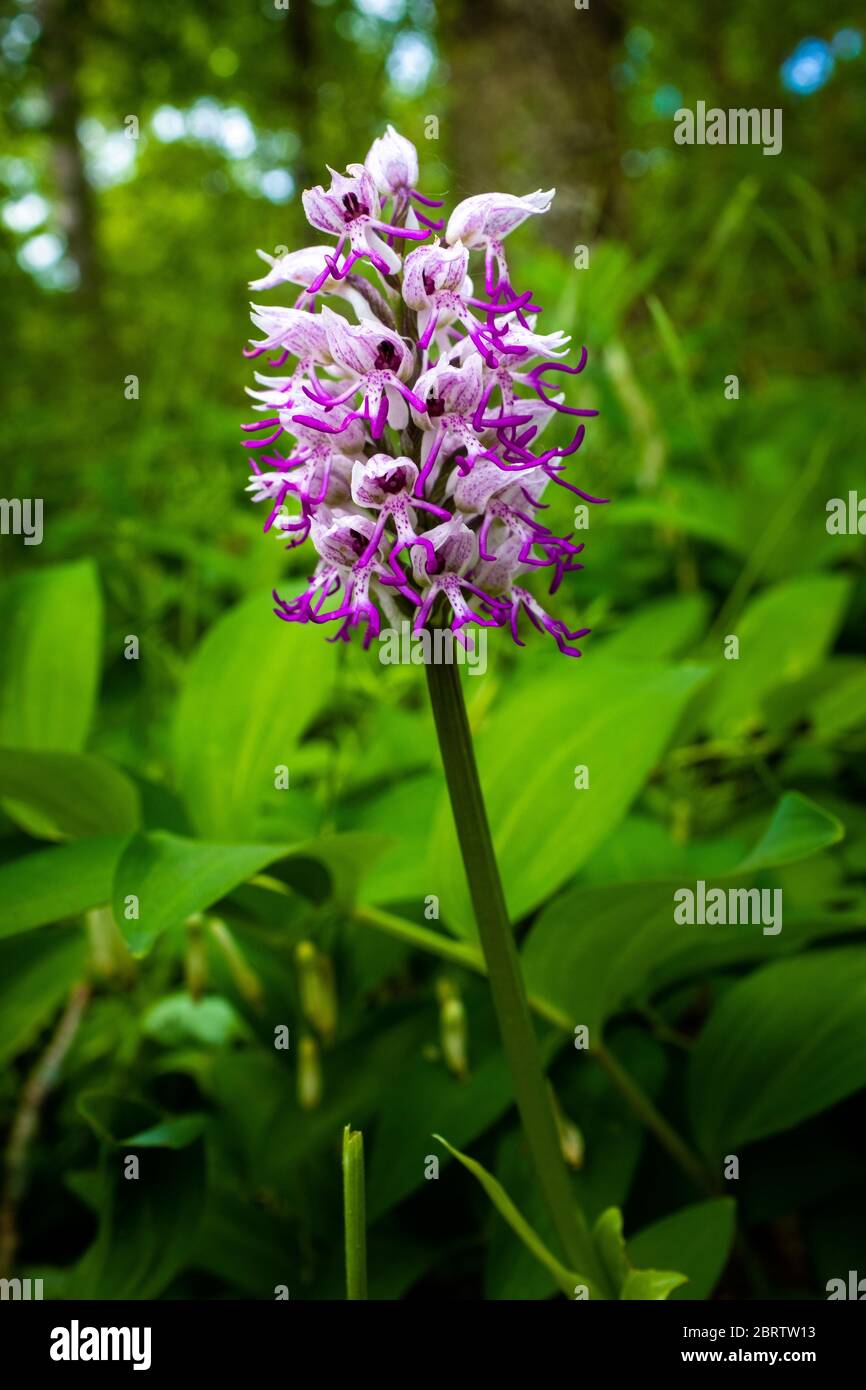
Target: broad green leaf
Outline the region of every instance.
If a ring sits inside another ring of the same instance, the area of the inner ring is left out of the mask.
[[[103,1193],[100,1205],[100,1224],[97,1236],[69,1277],[63,1296],[74,1299],[145,1300],[157,1298],[191,1259],[205,1197],[206,1169],[203,1143],[199,1140],[177,1150],[169,1147],[147,1148],[139,1155],[139,1175],[135,1182],[125,1179],[118,1153],[110,1148],[105,1151],[103,1162]]]
[[[675,533],[699,538],[736,554],[746,553],[747,549],[735,499],[729,489],[724,490],[703,480],[680,475],[675,481],[663,481],[657,494],[630,497],[617,501],[616,508],[611,508],[608,526],[638,528],[645,532],[651,526],[663,534]]]
[[[631,1270],[626,1277],[620,1293],[620,1299],[625,1301],[648,1300],[666,1300],[677,1290],[689,1282],[686,1276],[677,1272],[651,1270]]]
[[[777,867],[804,859],[841,840],[846,832],[843,824],[833,815],[802,794],[795,792],[786,792],[780,800],[765,834],[759,843],[737,868],[737,874],[767,868]]]
[[[5,937],[85,912],[110,900],[115,867],[125,842],[123,836],[104,836],[84,839],[31,853],[25,857],[0,866],[0,937]]]
[[[192,914],[202,911],[269,866],[286,859],[292,872],[302,876],[313,870],[316,880],[310,891],[315,898],[330,896],[345,909],[349,905],[364,863],[380,849],[379,837],[361,835],[325,836],[318,840],[293,846],[270,844],[217,844],[193,840],[158,831],[131,837],[116,867],[112,897],[116,919],[134,955],[145,955],[162,932],[185,921]]]
[[[717,1198],[688,1206],[646,1227],[626,1243],[632,1265],[658,1267],[676,1263],[688,1278],[688,1284],[671,1292],[672,1300],[702,1300],[709,1299],[727,1262],[735,1233],[736,1203],[730,1198]]]
[[[0,619],[5,655],[0,672],[0,745],[17,748],[80,750],[85,746],[92,719],[99,679],[102,632],[102,601],[95,567],[89,560],[50,568],[16,578],[0,596]]]
[[[833,575],[808,575],[768,589],[748,604],[741,617],[732,623],[731,632],[739,638],[739,659],[725,660],[720,645],[717,655],[719,674],[701,714],[700,725],[717,736],[739,736],[761,723],[763,699],[776,687],[799,679],[817,666],[834,640],[851,589],[847,578]]]
[[[185,1148],[202,1134],[207,1117],[203,1114],[163,1115],[153,1106],[109,1091],[85,1091],[78,1097],[77,1109],[101,1140],[116,1147],[133,1148]]]
[[[397,783],[357,805],[353,802],[343,819],[358,829],[381,832],[385,851],[365,881],[362,900],[370,904],[394,903],[411,899],[422,901],[427,891],[424,868],[427,843],[430,831],[430,807],[436,805],[441,787],[441,775],[429,773],[413,777]]]
[[[695,1136],[707,1157],[716,1160],[743,1145],[787,1129],[833,1105],[866,1084],[866,947],[847,946],[808,954],[767,966],[741,980],[729,990],[710,1016],[691,1059],[689,1083],[690,1109]]]
[[[709,606],[707,598],[701,592],[670,597],[646,603],[629,615],[610,637],[604,638],[596,654],[599,659],[627,662],[660,660],[678,655],[699,638],[704,628]]]
[[[129,833],[139,824],[139,795],[134,783],[113,765],[94,755],[59,751],[4,749],[0,750],[0,791],[10,815],[32,833],[48,838],[58,838]]]
[[[286,846],[255,844],[213,844],[190,840],[163,832],[135,835],[127,845],[117,865],[113,889],[113,902],[115,917],[133,954],[144,956],[162,932],[185,921],[190,915],[208,908],[234,888],[290,852]]]
[[[84,976],[86,945],[83,930],[58,925],[21,937],[0,942],[0,1063],[24,1050],[50,1021],[64,1001],[72,985]]]
[[[690,697],[705,677],[701,667],[622,666],[599,659],[594,665],[570,662],[554,675],[503,697],[475,743],[482,784],[511,916],[516,921],[555,892],[617,825],[650,774]],[[433,888],[440,883],[442,919],[462,936],[476,933],[447,798],[443,793],[428,855],[427,877]],[[575,789],[575,767],[588,767],[589,787]]]
[[[674,920],[675,893],[696,883],[681,879],[572,889],[555,900],[540,914],[523,947],[522,960],[528,990],[563,1009],[573,1020],[589,1027],[591,1040],[599,1037],[605,1021],[628,1001],[648,990],[655,976],[663,969],[666,983],[696,973],[704,967],[761,957],[769,951],[791,950],[822,931],[822,923],[784,913],[781,934],[764,936],[761,924],[683,925]],[[800,794],[788,793],[780,799],[758,848],[761,852],[756,864],[762,869],[788,863],[817,853],[838,836],[838,821]],[[707,888],[755,887],[755,878],[744,877],[742,867],[728,875],[705,880]]]
[[[811,714],[817,738],[824,740],[833,740],[853,728],[858,728],[866,722],[866,661],[849,659],[847,667],[838,673],[828,688],[813,703]]]
[[[186,1148],[202,1134],[208,1118],[202,1114],[191,1113],[186,1115],[169,1116],[147,1129],[130,1136],[123,1141],[125,1145],[131,1148],[166,1148],[174,1150]]]
[[[296,785],[292,777],[292,757],[313,716],[329,699],[336,667],[336,651],[319,630],[301,630],[276,620],[267,596],[253,596],[224,616],[210,629],[192,659],[178,706],[174,729],[174,760],[178,784],[197,832],[205,838],[256,841],[280,826],[303,825],[309,822],[310,792]],[[289,767],[289,789],[275,788],[276,768]]]
[[[477,1179],[499,1213],[529,1250],[553,1275],[560,1290],[569,1298],[573,1298],[576,1285],[586,1284],[591,1297],[598,1297],[598,1292],[588,1279],[564,1266],[552,1253],[517,1209],[500,1183],[480,1164],[454,1147],[440,1135],[434,1133],[433,1138],[440,1143]]]
[[[687,1276],[681,1272],[634,1268],[628,1253],[624,1237],[622,1212],[617,1208],[611,1208],[600,1215],[593,1230],[596,1247],[611,1284],[620,1300],[666,1300],[674,1290],[687,1283]]]

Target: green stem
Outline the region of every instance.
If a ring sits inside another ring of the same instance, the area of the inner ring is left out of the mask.
[[[573,1268],[607,1288],[591,1238],[574,1197],[561,1151],[538,1044],[532,1024],[485,810],[457,665],[429,663],[426,668],[429,691],[451,805],[506,1059],[510,1070],[514,1094],[538,1182],[558,1236]]]
[[[367,1300],[365,1188],[363,1134],[346,1125],[344,1129],[342,1156],[344,1204],[346,1281],[348,1300]]]
[[[614,1056],[602,1043],[597,1043],[589,1052],[596,1059],[635,1114],[655,1136],[660,1144],[700,1191],[714,1195],[718,1192],[719,1188],[701,1162],[675,1130],[669,1124]]]

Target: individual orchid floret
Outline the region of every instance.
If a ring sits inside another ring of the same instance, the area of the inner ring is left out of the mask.
[[[468,578],[450,570],[433,576],[414,621],[413,628],[416,632],[424,627],[429,619],[435,602],[441,596],[446,600],[451,610],[450,629],[456,633],[471,622],[483,627],[498,627],[503,625],[506,610],[504,605],[483,591]],[[465,590],[481,601],[481,611],[472,608],[464,594]]]
[[[393,458],[385,454],[378,454],[369,459],[356,462],[353,468],[351,486],[352,498],[359,506],[378,510],[379,516],[364,553],[360,558],[362,564],[372,557],[384,536],[387,522],[392,520],[396,533],[396,541],[387,559],[399,580],[405,578],[395,564],[401,551],[419,548],[425,552],[429,564],[435,565],[436,555],[430,540],[416,531],[415,508],[448,520],[451,514],[446,510],[411,495],[418,476],[418,467],[407,457]]]
[[[268,290],[286,284],[297,286],[301,291],[294,307],[309,307],[316,297],[308,293],[312,284],[318,281],[318,292],[338,296],[350,303],[358,318],[373,316],[369,301],[371,289],[364,284],[359,291],[355,277],[350,275],[338,280],[331,274],[330,263],[333,259],[333,248],[326,246],[311,246],[276,257],[259,249],[256,254],[271,267],[267,275],[248,283],[251,289],[259,291]],[[326,277],[323,282],[321,276],[324,271]]]
[[[457,321],[462,322],[470,333],[477,334],[481,328],[470,312],[467,302],[472,293],[472,285],[467,273],[469,253],[459,240],[453,247],[442,246],[437,239],[431,246],[419,247],[409,253],[405,260],[402,290],[404,302],[418,313],[419,347],[423,350],[427,348],[437,328],[443,328]]]
[[[426,215],[410,207],[413,202],[428,208],[439,208],[442,200],[433,200],[423,196],[417,189],[419,174],[417,151],[412,143],[388,125],[384,135],[375,139],[365,159],[365,165],[382,197],[392,197],[394,201],[393,220],[399,220],[408,209],[411,220],[409,225],[415,226],[418,222],[435,231],[443,231],[444,223],[437,221],[431,221]]]
[[[332,181],[328,192],[320,185],[302,193],[302,202],[309,222],[317,229],[337,236],[338,240],[334,255],[326,258],[326,265],[307,288],[312,295],[323,286],[329,275],[338,280],[344,279],[358,259],[367,259],[382,275],[394,275],[401,267],[400,257],[379,233],[393,237],[423,240],[430,234],[426,228],[416,230],[384,222],[380,216],[380,199],[374,181],[363,164],[348,165],[347,175],[342,175],[331,169]],[[348,239],[350,248],[341,263],[338,259]]]
[[[354,326],[325,306],[320,315],[326,332],[329,351],[333,359],[351,378],[350,386],[340,395],[332,397],[318,389],[317,382],[305,389],[307,396],[328,410],[352,398],[360,390],[363,394],[362,408],[346,419],[341,426],[329,429],[323,422],[312,426],[337,434],[352,419],[363,416],[369,420],[373,440],[380,439],[386,422],[399,430],[408,423],[407,403],[417,410],[424,412],[424,402],[405,384],[413,364],[413,349],[396,333],[373,319]],[[299,414],[294,417],[298,423],[310,424],[307,416]]]
[[[555,190],[539,191],[522,197],[509,194],[492,193],[472,196],[462,201],[453,211],[447,223],[446,240],[450,245],[459,240],[470,249],[484,249],[486,257],[485,285],[488,293],[493,294],[496,288],[493,277],[494,264],[498,269],[500,281],[508,284],[508,272],[502,244],[504,238],[530,216],[545,213],[549,210]]]
[[[386,572],[376,551],[375,523],[364,515],[324,509],[323,520],[312,523],[311,538],[326,567],[328,582],[326,587],[319,582],[314,605],[280,613],[288,621],[343,622],[333,640],[349,640],[352,630],[366,623],[365,649],[380,631],[381,623],[379,610],[371,595],[371,589],[391,585],[413,603],[418,601],[404,577],[397,583],[392,573]],[[341,594],[342,600],[335,609],[325,610],[324,603],[330,598]],[[310,615],[306,619],[299,615],[305,611]]]
[[[415,422],[425,431],[421,447],[422,468],[415,494],[421,495],[440,457],[457,452],[460,471],[466,473],[479,459],[496,457],[487,433],[491,429],[524,423],[527,417],[517,414],[500,414],[488,420],[484,412],[490,393],[484,386],[482,360],[478,355],[468,357],[460,366],[436,365],[421,376],[415,387],[425,402],[427,416],[415,415]]]
[[[250,356],[257,356],[280,347],[283,351],[283,361],[289,355],[294,355],[305,361],[328,363],[331,359],[325,326],[320,316],[295,308],[272,306],[260,306],[252,304],[251,321],[265,334],[265,338],[255,344]],[[282,365],[281,361],[276,361],[272,365]]]
[[[375,139],[365,159],[364,164],[381,196],[411,195],[419,178],[419,165],[417,152],[414,145],[405,137],[401,135],[389,124],[384,135]]]

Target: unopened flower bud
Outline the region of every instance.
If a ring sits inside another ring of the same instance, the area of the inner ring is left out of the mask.
[[[440,1042],[443,1056],[448,1069],[462,1081],[468,1076],[468,1028],[465,1008],[456,988],[450,981],[440,980],[437,985],[437,993],[440,1003]]]
[[[317,1108],[322,1100],[323,1082],[319,1050],[317,1042],[310,1036],[300,1038],[298,1052],[297,1097],[300,1107],[305,1110],[312,1110]]]
[[[184,961],[184,971],[187,990],[194,1000],[200,999],[206,990],[208,981],[208,967],[206,946],[203,933],[203,919],[200,913],[188,918],[186,925],[186,945]]]
[[[258,1012],[262,1012],[265,1004],[264,988],[258,976],[249,965],[225,923],[218,919],[211,919],[208,925],[209,931],[227,966],[237,990],[250,1006]]]
[[[564,1111],[551,1085],[550,1093],[556,1121],[562,1155],[564,1160],[568,1166],[574,1169],[582,1168],[585,1152],[585,1145],[582,1132]]]
[[[331,958],[318,950],[311,941],[302,941],[296,948],[295,957],[298,970],[300,1001],[303,1015],[326,1043],[332,1042],[336,1032],[338,1008],[333,966]]]

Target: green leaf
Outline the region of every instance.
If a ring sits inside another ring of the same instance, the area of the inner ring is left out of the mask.
[[[709,966],[764,956],[768,950],[792,949],[825,929],[807,916],[799,922],[786,913],[782,936],[764,936],[759,925],[685,926],[674,920],[674,893],[689,883],[681,879],[571,889],[552,902],[538,917],[523,946],[522,959],[527,988],[589,1028],[591,1038],[598,1038],[605,1022],[629,1000],[648,990],[655,976],[662,971],[668,984]],[[838,837],[839,822],[798,792],[783,795],[759,844],[743,864],[758,870],[789,863],[812,856]],[[705,880],[708,888],[754,887],[754,879],[743,879],[743,868]]]
[[[74,1299],[141,1300],[156,1299],[191,1260],[207,1187],[204,1145],[199,1140],[183,1148],[149,1148],[139,1155],[139,1178],[133,1182],[123,1176],[123,1153],[108,1148],[103,1160],[103,1189],[98,1236],[71,1274],[63,1296]]]
[[[621,1289],[630,1271],[631,1267],[627,1257],[623,1235],[623,1220],[621,1210],[613,1206],[600,1214],[593,1229],[593,1235],[598,1252],[613,1288],[617,1290]]]
[[[640,660],[653,661],[676,656],[699,638],[705,626],[709,606],[707,598],[700,592],[669,597],[645,604],[629,615],[613,635],[604,638],[596,655],[598,659],[632,662]]]
[[[77,837],[115,833],[124,834],[135,829],[139,822],[139,795],[134,783],[113,765],[94,755],[56,751],[15,750],[2,748],[0,752],[0,793],[11,816],[32,833],[49,838]]]
[[[646,1300],[667,1300],[672,1293],[688,1282],[687,1276],[678,1273],[653,1270],[631,1270],[627,1276],[620,1293],[620,1299],[625,1301]]]
[[[762,722],[764,698],[776,687],[798,680],[817,666],[834,640],[850,591],[849,581],[839,575],[808,575],[765,590],[747,606],[740,618],[732,624],[732,630],[739,640],[739,659],[726,661],[720,654],[715,655],[721,670],[701,716],[701,726],[717,736],[740,736]]]
[[[593,1233],[597,1249],[612,1286],[618,1292],[619,1300],[666,1300],[672,1291],[687,1283],[687,1275],[678,1272],[634,1268],[627,1252],[623,1231],[622,1212],[617,1208],[610,1208],[598,1218]]]
[[[104,836],[84,839],[29,854],[25,857],[0,866],[0,938],[12,935],[83,913],[110,900],[115,867],[125,842],[123,836]]]
[[[49,567],[16,579],[5,588],[0,603],[0,626],[6,658],[0,670],[0,745],[18,748],[82,750],[91,725],[99,678],[102,631],[102,603],[95,566],[89,560],[68,565]]]
[[[852,728],[861,727],[866,720],[866,662],[849,658],[849,663],[844,669],[835,672],[828,689],[822,692],[815,700],[811,710],[816,737],[821,740],[834,740]],[[830,666],[824,669],[830,674]]]
[[[141,1023],[142,1032],[165,1047],[176,1048],[192,1043],[203,1044],[209,1047],[222,1047],[235,1040],[248,1036],[249,1030],[241,1017],[229,1001],[219,996],[210,994],[196,1001],[187,993],[170,994],[155,1002],[144,1014]]]
[[[127,1148],[165,1148],[176,1150],[186,1148],[202,1134],[208,1117],[202,1114],[191,1113],[177,1116],[170,1116],[150,1127],[126,1138],[123,1142]]]
[[[316,712],[328,698],[336,667],[336,650],[318,631],[300,631],[278,621],[266,596],[254,596],[225,615],[210,629],[192,659],[178,707],[174,730],[174,759],[178,783],[197,833],[207,838],[252,840],[284,833],[287,827],[309,822],[310,792],[296,787],[292,775],[293,754]],[[289,789],[275,788],[275,768],[289,767]]]
[[[202,1114],[169,1115],[163,1116],[153,1106],[110,1091],[85,1091],[78,1098],[77,1109],[101,1140],[115,1147],[131,1148],[160,1148],[179,1149],[188,1147],[203,1131],[207,1117]]]
[[[627,1247],[630,1260],[634,1266],[677,1264],[688,1278],[688,1286],[677,1288],[671,1295],[673,1300],[704,1300],[709,1299],[728,1260],[735,1233],[736,1204],[731,1198],[718,1198],[688,1206],[650,1225],[629,1240]]]
[[[85,968],[86,948],[84,933],[76,928],[58,926],[0,943],[0,1063],[24,1050],[50,1021],[66,997],[72,985],[82,977]]]
[[[587,860],[596,846],[616,827],[647,779],[692,694],[705,677],[702,667],[623,666],[601,660],[594,664],[571,663],[556,674],[503,698],[475,742],[482,784],[512,920],[518,920],[550,895]],[[474,922],[447,799],[442,795],[428,857],[427,880],[439,889],[443,920],[463,936],[475,936]],[[580,764],[589,768],[589,787],[576,790],[574,768]],[[526,698],[530,698],[537,717],[526,718]]]
[[[136,1130],[154,1123],[159,1117],[159,1112],[151,1105],[138,1099],[106,1089],[84,1090],[77,1099],[76,1105],[77,1111],[101,1141],[114,1146],[124,1143],[124,1136]]]
[[[500,1183],[480,1164],[448,1143],[442,1136],[434,1133],[433,1138],[440,1143],[477,1179],[499,1213],[536,1259],[547,1268],[554,1277],[559,1288],[567,1297],[573,1298],[576,1285],[583,1284],[587,1286],[591,1298],[598,1295],[585,1277],[568,1269],[552,1253],[517,1209]]]
[[[255,844],[213,844],[190,840],[163,832],[135,835],[128,843],[117,865],[113,890],[113,902],[115,917],[133,954],[144,956],[162,932],[185,921],[191,915],[205,909],[267,866],[291,853],[286,846]],[[126,915],[137,910],[137,918]],[[138,905],[127,901],[134,896]]]
[[[786,792],[780,799],[767,830],[758,844],[736,869],[737,874],[780,866],[805,859],[844,838],[845,829],[840,820],[799,792]]]
[[[734,985],[713,1011],[691,1059],[689,1082],[690,1111],[695,1135],[704,1153],[713,1161],[745,1144],[789,1128],[831,1106],[866,1084],[866,947],[848,946],[836,949],[810,953],[763,968]]]

